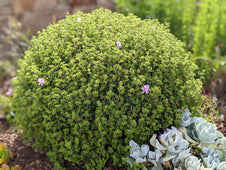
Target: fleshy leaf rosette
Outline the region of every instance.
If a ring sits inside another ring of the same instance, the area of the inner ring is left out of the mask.
[[[191,118],[189,110],[185,109],[180,123],[181,127],[176,128],[172,126],[171,129],[166,129],[163,134],[159,135],[158,139],[155,133],[150,140],[151,145],[156,149],[153,151],[149,151],[147,155],[147,159],[142,152],[140,146],[135,143],[131,141],[130,145],[134,148],[132,154],[130,158],[136,159],[141,156],[141,161],[148,160],[142,164],[149,169],[154,169],[163,168],[170,168],[170,170],[173,166],[175,170],[181,170],[185,168],[188,170],[226,170],[226,138],[217,130],[216,125],[209,123],[201,117],[195,117]],[[140,160],[135,162],[141,162]]]
[[[217,169],[219,167],[220,163],[219,156],[218,152],[213,149],[214,148],[209,147],[207,148],[206,147],[202,148],[203,155],[202,153],[201,155],[202,159],[204,163],[205,167],[213,169]]]
[[[141,145],[141,147],[135,142],[132,140],[130,142],[131,149],[130,150],[130,157],[131,157],[135,159],[137,163],[141,163],[146,162],[146,157],[149,151],[149,146],[147,145]]]
[[[180,122],[180,126],[183,127],[188,127],[189,126],[197,120],[197,118],[195,117],[191,118],[191,116],[190,118],[191,114],[189,110],[190,109],[185,109],[185,112],[182,113],[182,117]],[[181,109],[178,110],[181,111]]]
[[[187,133],[189,136],[190,137],[196,141],[200,141],[200,144],[205,146],[206,145],[212,144],[215,145],[220,142],[217,140],[224,137],[223,134],[218,131],[216,125],[210,123],[201,117],[195,117],[191,118],[190,116],[191,114],[188,109],[185,109],[185,111],[183,114],[182,119],[180,122],[180,126],[182,127],[186,127],[187,129]]]
[[[218,168],[218,170],[226,170],[226,162],[224,162],[220,164]]]
[[[223,134],[218,131],[217,132],[217,128],[216,125],[210,123],[203,119],[202,121],[198,122],[196,122],[196,125],[195,125],[198,138],[202,144],[216,144],[216,140],[219,138],[223,137]]]
[[[160,158],[163,154],[162,155],[161,151],[157,150],[153,151],[155,152],[149,151],[148,156],[149,157],[148,161],[149,161],[155,165],[155,166],[159,166],[157,164]]]
[[[167,129],[164,134],[160,135],[159,142],[156,138],[156,135],[152,135],[154,136],[150,139],[151,146],[152,145],[158,150],[162,152],[165,156],[160,159],[161,162],[164,163],[168,161],[172,160],[172,163],[176,164],[177,163],[180,161],[182,161],[189,155],[190,151],[189,147],[188,149],[188,144],[189,144],[183,137],[182,133],[178,131],[175,127],[171,127],[171,129]]]
[[[185,168],[188,170],[199,170],[199,169],[201,165],[200,161],[202,160],[198,159],[198,157],[194,156],[188,156],[185,160]]]

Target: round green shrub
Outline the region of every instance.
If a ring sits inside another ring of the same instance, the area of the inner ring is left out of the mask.
[[[128,155],[128,143],[132,139],[140,143],[147,143],[154,132],[170,125],[176,125],[181,115],[176,110],[186,107],[194,112],[202,105],[201,86],[200,80],[194,78],[197,66],[188,60],[189,55],[184,49],[183,44],[175,38],[165,26],[154,20],[143,20],[133,15],[124,16],[107,10],[100,9],[93,11],[90,15],[79,12],[64,19],[38,33],[37,38],[33,38],[23,60],[20,60],[17,78],[14,82],[14,108],[15,116],[14,120],[18,127],[22,129],[24,138],[29,141],[33,141],[36,148],[47,151],[48,155],[58,168],[65,162],[69,162],[73,164],[85,164],[88,169],[101,169],[108,160],[113,160],[113,164],[123,165],[121,158]],[[151,86],[147,94],[141,91],[145,84]],[[45,85],[38,82],[43,77]]]

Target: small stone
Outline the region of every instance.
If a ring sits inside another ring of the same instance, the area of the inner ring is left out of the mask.
[[[36,160],[35,162],[36,164],[40,164],[40,160]]]
[[[29,164],[30,167],[34,165],[36,163],[34,162],[33,162]]]
[[[18,150],[21,150],[25,148],[23,145],[22,147],[18,147]]]

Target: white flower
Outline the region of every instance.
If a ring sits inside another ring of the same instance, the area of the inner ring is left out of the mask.
[[[81,22],[81,18],[77,18],[77,22]]]

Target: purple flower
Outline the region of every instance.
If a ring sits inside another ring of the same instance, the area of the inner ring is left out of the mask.
[[[119,49],[121,48],[121,42],[117,41],[116,44]]]
[[[212,99],[214,103],[215,102],[218,100],[214,95]]]
[[[152,26],[151,29],[154,29],[156,27]]]
[[[44,81],[46,80],[43,78],[39,78],[38,80],[39,84],[38,85],[44,86],[42,85],[46,83]]]
[[[144,93],[148,94],[149,90],[150,85],[149,87],[149,85],[144,85],[144,87],[140,88],[143,90],[142,95]]]
[[[222,113],[220,116],[221,121],[224,121],[224,115]]]
[[[11,88],[9,88],[6,94],[6,95],[10,96],[8,95],[12,95],[13,89]]]
[[[77,18],[77,22],[81,22],[81,18]]]

